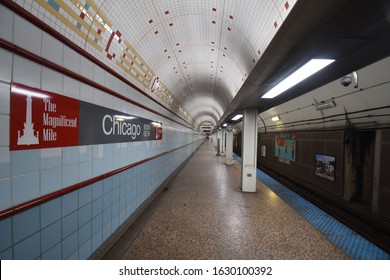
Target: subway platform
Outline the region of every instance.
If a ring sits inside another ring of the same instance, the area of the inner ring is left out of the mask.
[[[389,255],[370,243],[363,247],[345,242],[341,246],[298,212],[296,206],[287,204],[284,196],[291,196],[290,191],[268,177],[264,180],[257,179],[257,193],[242,193],[240,187],[241,166],[237,156],[233,165],[225,166],[225,157],[217,155],[212,142],[205,142],[145,213],[105,255],[104,259],[200,259],[224,259],[311,260],[377,259],[389,259]],[[314,215],[333,219],[324,213]],[[344,246],[354,246],[352,251]],[[309,206],[305,205],[306,213]],[[258,171],[257,177],[262,176]],[[343,239],[350,239],[347,235]]]

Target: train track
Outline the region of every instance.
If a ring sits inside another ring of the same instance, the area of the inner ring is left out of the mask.
[[[364,211],[360,211],[355,207],[350,207],[346,201],[336,197],[332,197],[329,195],[316,193],[300,185],[288,178],[267,168],[258,165],[257,168],[258,168],[299,195],[312,203],[339,221],[364,237],[372,243],[389,253],[390,253],[390,227],[380,221],[382,218]],[[238,155],[241,153],[234,152]],[[385,221],[386,217],[382,217]],[[390,224],[389,220],[386,224]]]

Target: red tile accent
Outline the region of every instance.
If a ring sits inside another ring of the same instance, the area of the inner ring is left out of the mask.
[[[168,9],[166,12],[165,10],[165,14],[168,15],[169,13]]]
[[[85,16],[85,15],[82,11],[80,14],[80,18],[84,20]]]
[[[255,63],[255,59],[253,59],[253,63]]]
[[[167,52],[167,49],[165,49],[164,52]]]
[[[173,24],[174,23],[169,23],[169,27],[170,25],[172,28]]]
[[[153,23],[153,20],[151,18],[149,21],[149,24]]]
[[[285,4],[286,5],[284,5],[286,10],[288,10],[289,6],[289,4],[287,0]]]
[[[97,32],[99,35],[101,34],[102,30],[100,29],[98,29]]]
[[[233,20],[233,16],[231,15],[228,17],[232,20]]]
[[[278,25],[276,21],[274,22],[274,26],[276,29]]]
[[[215,12],[216,12],[216,8],[212,8],[212,11]]]
[[[215,24],[216,24],[216,21],[213,20],[212,23]]]
[[[176,43],[176,46],[179,46],[180,44],[181,43]]]
[[[156,36],[158,33],[158,31],[155,31]]]
[[[261,51],[259,49],[258,52],[259,56],[261,53]]]
[[[215,42],[213,41],[210,43],[215,44]]]
[[[231,31],[231,28],[229,27],[226,29],[229,31]]]

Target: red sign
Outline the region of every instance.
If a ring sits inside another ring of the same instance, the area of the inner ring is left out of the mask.
[[[71,146],[78,145],[79,141],[79,101],[75,99],[49,92],[15,83],[11,84],[10,146],[10,150],[15,150]]]
[[[159,123],[156,127],[156,133],[155,140],[162,140],[162,125],[160,124]]]

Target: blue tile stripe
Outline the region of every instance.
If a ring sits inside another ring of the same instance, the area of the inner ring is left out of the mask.
[[[263,183],[302,216],[327,238],[330,241],[343,251],[350,259],[359,260],[390,260],[390,254],[381,249],[328,214],[305,199],[301,197],[277,181],[260,170],[257,169],[256,175]],[[241,162],[241,157],[234,154],[233,156],[236,161]]]

